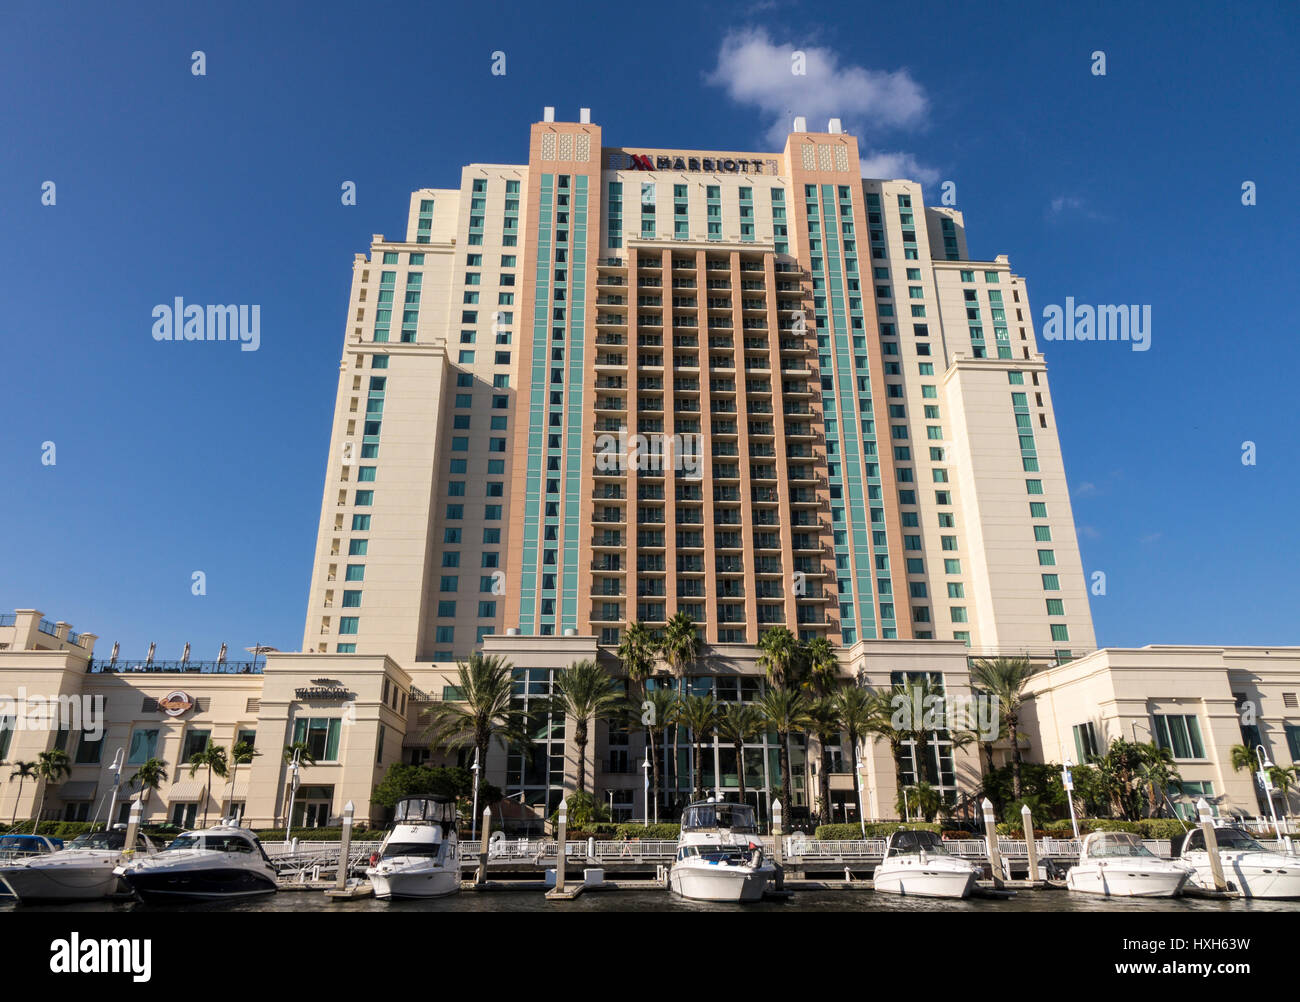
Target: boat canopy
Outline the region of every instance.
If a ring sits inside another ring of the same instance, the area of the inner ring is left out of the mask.
[[[409,797],[399,800],[395,807],[395,822],[411,823],[423,821],[449,825],[454,824],[456,819],[456,808],[454,800],[450,798],[435,796]]]
[[[682,818],[682,831],[722,828],[737,832],[757,833],[757,828],[754,809],[750,805],[724,802],[710,803],[709,802],[692,804],[687,807]]]
[[[118,827],[110,830],[85,833],[76,837],[66,848],[73,849],[119,851],[126,846],[126,832]],[[148,852],[153,852],[152,842],[141,832],[137,832],[136,849]]]
[[[1083,844],[1083,857],[1088,858],[1113,858],[1154,857],[1153,853],[1148,849],[1138,835],[1125,832],[1093,832],[1086,837]]]
[[[1215,835],[1219,850],[1267,852],[1259,842],[1243,829],[1231,826],[1215,827]],[[1204,832],[1198,827],[1189,832],[1184,841],[1183,852],[1206,851]]]
[[[930,853],[945,854],[946,850],[938,833],[922,830],[899,830],[890,835],[888,841],[887,856],[917,853],[923,850]]]

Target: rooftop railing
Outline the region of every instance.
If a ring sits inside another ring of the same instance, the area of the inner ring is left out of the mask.
[[[262,674],[264,665],[260,662],[234,661],[167,661],[125,660],[120,658],[115,662],[108,660],[91,660],[87,666],[87,673],[121,674],[134,673],[226,674]]]

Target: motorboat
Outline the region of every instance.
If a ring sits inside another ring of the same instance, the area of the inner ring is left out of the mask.
[[[1191,873],[1175,861],[1162,859],[1151,852],[1137,835],[1131,833],[1098,831],[1089,834],[1084,840],[1079,861],[1066,874],[1066,885],[1071,891],[1117,897],[1172,897],[1179,894]]]
[[[966,898],[970,895],[981,870],[976,864],[948,853],[939,835],[935,832],[903,829],[892,833],[887,839],[884,859],[876,868],[872,878],[873,890],[918,897]]]
[[[669,873],[669,885],[673,893],[692,900],[723,902],[750,902],[760,900],[776,876],[776,868],[756,839],[758,832],[754,810],[750,805],[711,801],[689,804],[684,812],[675,858]]]
[[[123,826],[111,830],[86,833],[77,837],[63,849],[26,859],[0,863],[0,888],[6,888],[22,903],[41,901],[85,901],[102,899],[121,889],[121,881],[115,870],[136,855],[147,857],[158,851],[156,845],[141,833],[137,834],[134,853],[126,852],[126,832]]]
[[[435,898],[456,893],[460,890],[461,878],[455,802],[449,798],[437,796],[414,796],[401,799],[396,803],[394,824],[365,872],[372,885],[375,897],[384,900],[396,898]]]
[[[145,901],[194,899],[215,900],[242,898],[277,892],[276,870],[253,832],[230,824],[221,824],[208,828],[183,832],[163,849],[150,857],[132,860],[116,869],[137,897]]]
[[[1300,898],[1300,856],[1268,850],[1244,829],[1233,824],[1214,828],[1224,878],[1230,893],[1244,898],[1277,899]],[[1197,826],[1183,837],[1178,860],[1189,872],[1191,885],[1206,890],[1216,890],[1204,832]]]
[[[25,859],[54,852],[62,849],[64,845],[63,840],[45,836],[29,834],[13,834],[0,836],[0,860],[5,861]]]

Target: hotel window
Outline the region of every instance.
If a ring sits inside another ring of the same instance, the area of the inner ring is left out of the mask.
[[[202,752],[206,749],[211,737],[211,731],[206,729],[201,730],[191,729],[186,733],[182,746],[180,765],[188,764],[196,753]]]
[[[137,729],[132,732],[128,757],[126,765],[139,765],[156,756],[159,729]]]
[[[359,617],[340,617],[339,626],[339,633],[345,635],[356,635],[359,631]]]
[[[1038,559],[1039,566],[1055,566],[1055,562],[1054,551],[1041,549],[1037,551]]]
[[[342,720],[338,718],[299,718],[294,721],[293,743],[304,743],[314,759],[318,762],[332,762],[338,760]]]
[[[1175,759],[1205,759],[1205,754],[1197,715],[1165,715],[1157,714],[1153,716],[1155,737],[1158,745],[1171,751]]]
[[[75,757],[75,764],[100,764],[104,738],[103,734],[97,739],[91,739],[83,732],[79,741]],[[7,751],[4,733],[0,733],[0,758],[4,757]],[[0,730],[4,723],[0,722]]]
[[[1043,586],[1045,590],[1060,590],[1059,577],[1055,574],[1043,574],[1042,577]]]
[[[1050,628],[1052,640],[1059,642],[1069,641],[1068,626],[1064,624],[1051,624]]]
[[[365,566],[362,564],[349,564],[346,566],[345,577],[345,581],[364,581]]]
[[[1076,752],[1076,764],[1086,764],[1100,754],[1099,746],[1094,724],[1090,721],[1082,724],[1073,725],[1073,730]]]

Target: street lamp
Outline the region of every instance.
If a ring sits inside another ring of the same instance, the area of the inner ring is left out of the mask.
[[[291,771],[291,795],[288,813],[286,819],[286,827],[285,846],[290,845],[291,841],[290,836],[291,832],[292,818],[296,796],[296,792],[299,786],[299,771],[301,752],[301,747],[295,747],[290,765]]]
[[[1072,763],[1067,756],[1064,764],[1061,776],[1068,803],[1074,839],[1079,839],[1079,832],[1075,812],[1073,798],[1073,791],[1074,787],[1072,775]]]
[[[1281,844],[1282,836],[1277,818],[1273,795],[1273,789],[1269,772],[1273,765],[1264,751],[1262,744],[1256,746],[1255,753],[1260,765],[1258,776],[1265,793],[1273,823],[1275,832],[1275,837]]]
[[[652,764],[651,759],[651,755],[647,753],[644,758],[642,764],[644,779],[643,818],[643,823],[647,825],[649,816],[651,795],[650,775],[650,771]],[[654,806],[656,824],[657,822],[657,800]]]
[[[471,769],[474,777],[472,819],[471,844],[476,840],[476,834],[478,815],[479,771],[480,771],[479,752],[478,746],[476,747],[474,760]]]
[[[857,788],[856,790],[861,834],[864,839],[866,838],[865,827],[865,815],[863,801],[862,791],[865,779],[866,761],[859,757],[857,773],[855,777]]]
[[[124,750],[120,748],[116,750],[110,769],[113,775],[113,782],[106,822],[106,829],[111,829],[113,825],[113,812],[120,783],[120,775],[123,762]]]

